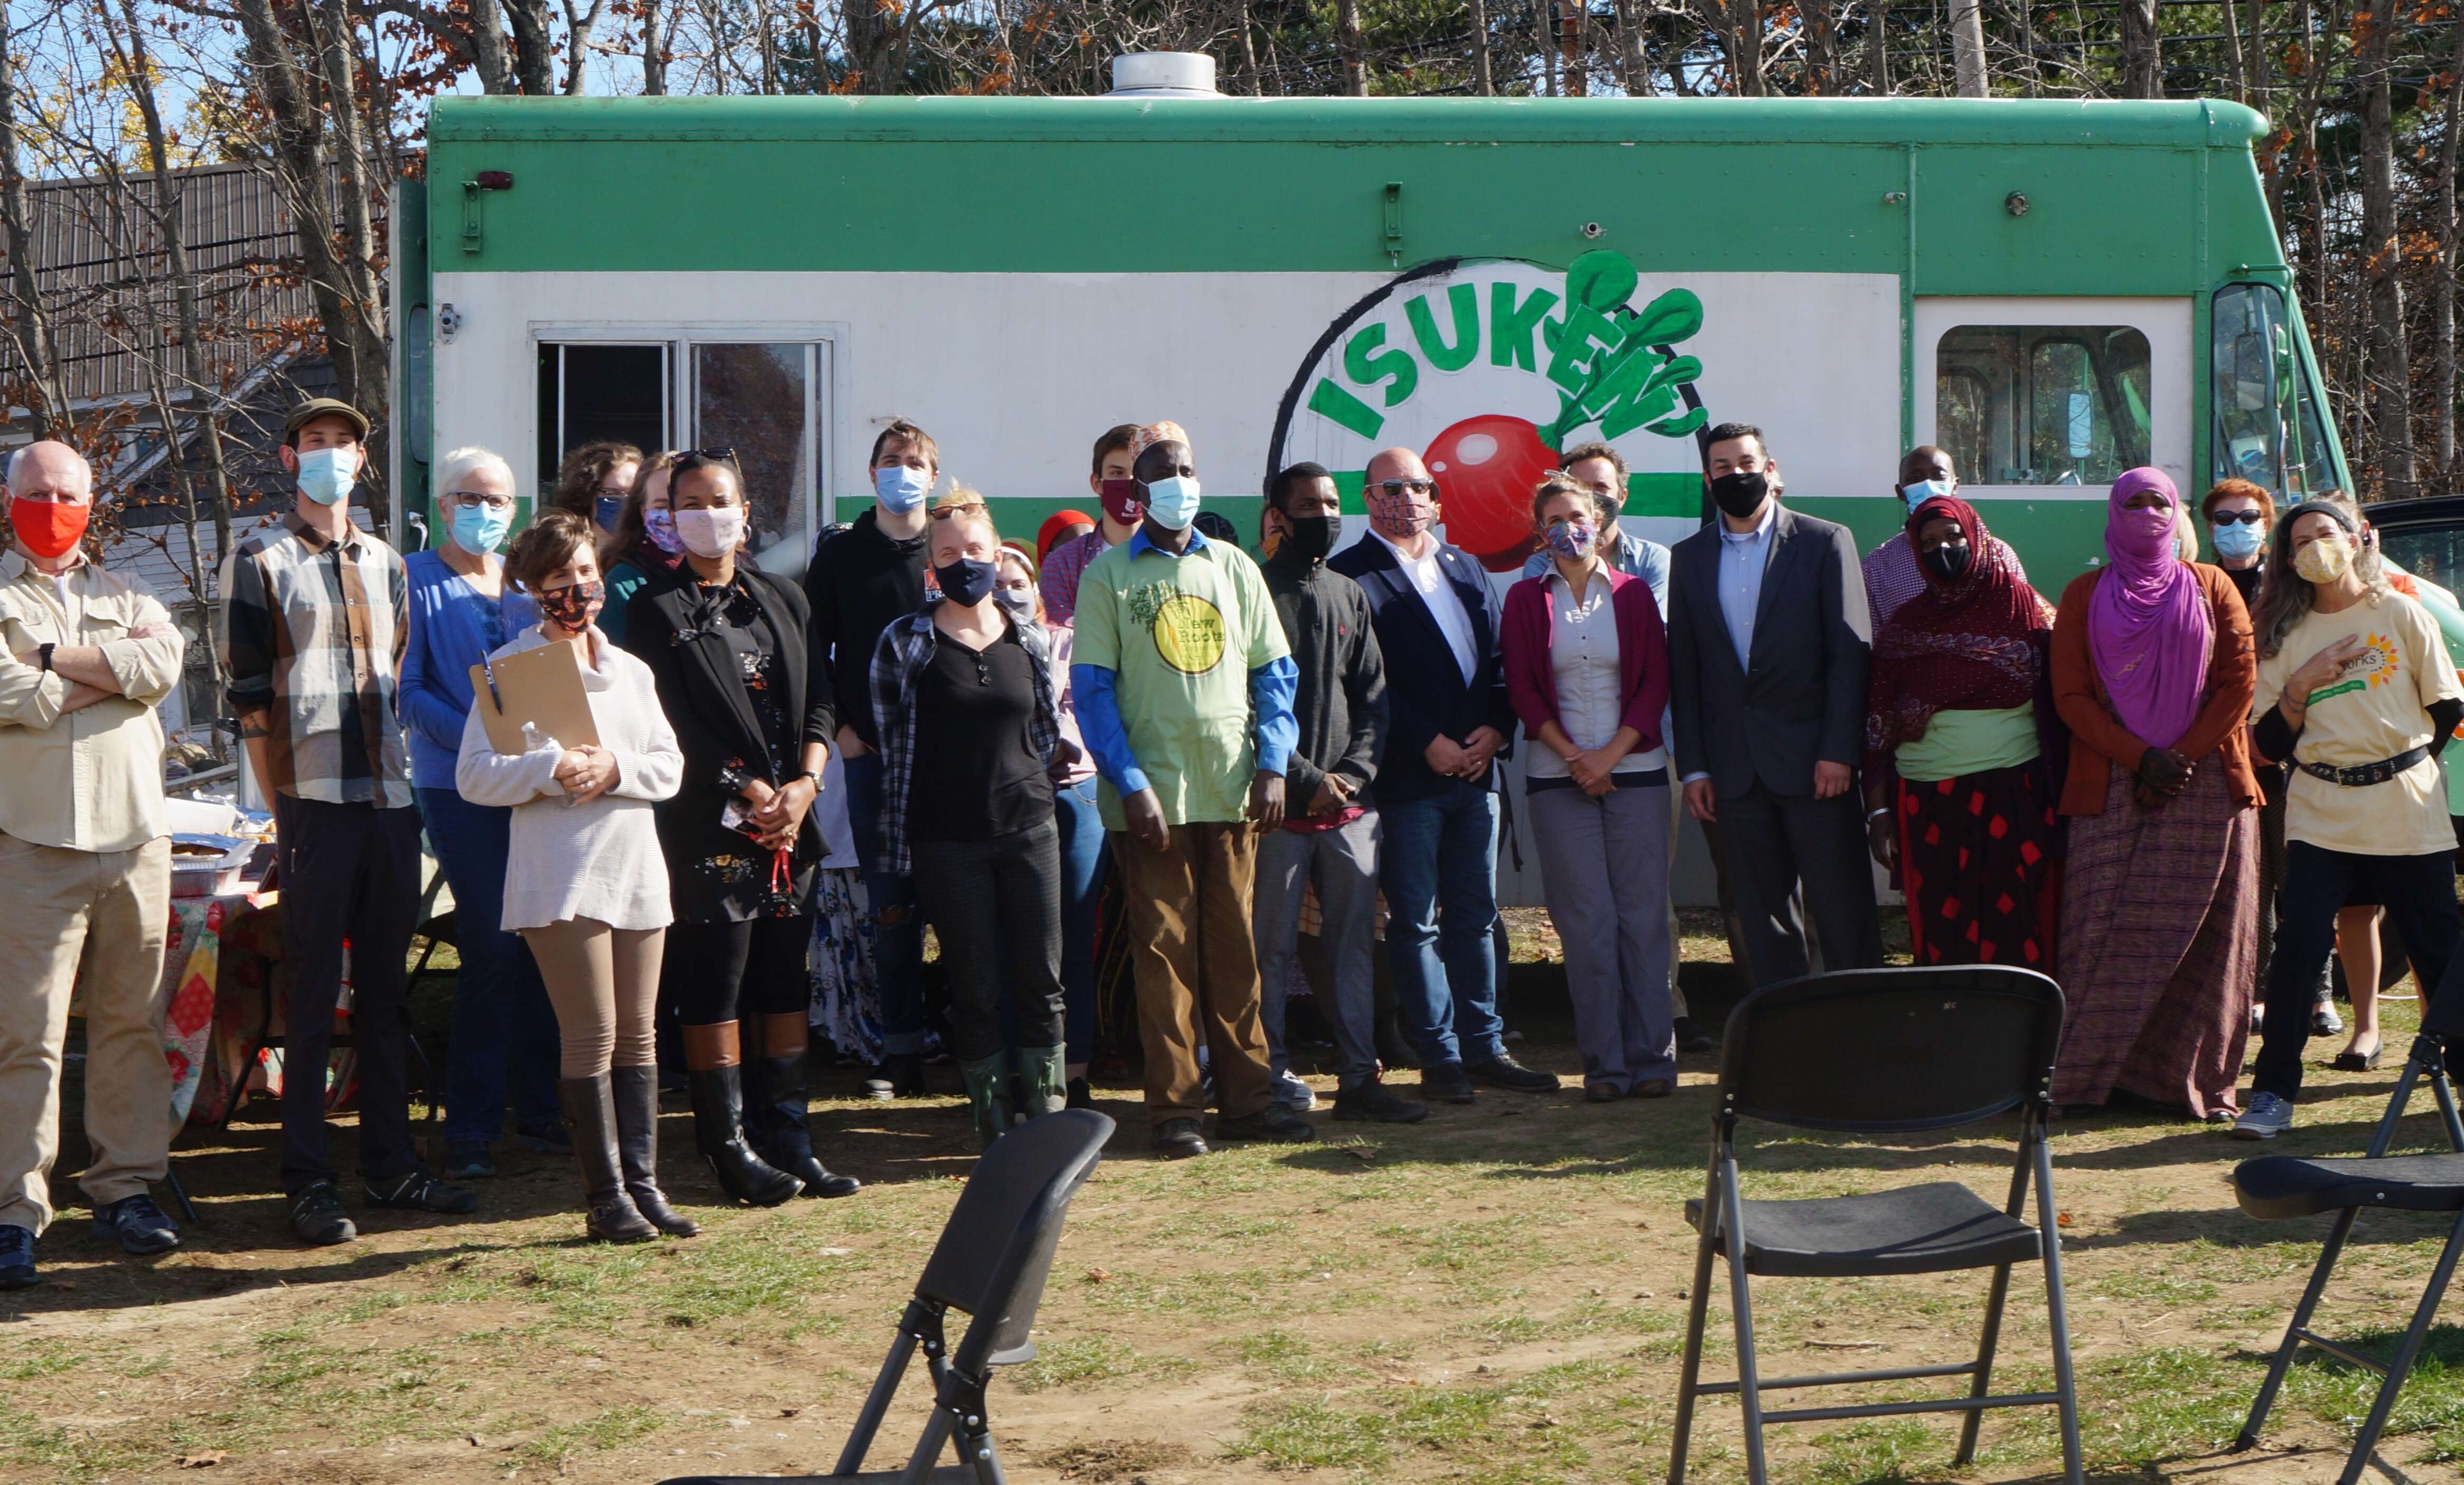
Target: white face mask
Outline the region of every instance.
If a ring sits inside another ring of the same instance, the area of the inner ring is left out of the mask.
[[[674,511],[673,519],[677,533],[689,552],[707,559],[715,559],[735,552],[741,543],[745,523],[743,508],[731,506],[723,508]]]

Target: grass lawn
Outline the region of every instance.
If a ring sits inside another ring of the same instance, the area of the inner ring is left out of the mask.
[[[474,1220],[370,1214],[357,1245],[309,1252],[287,1239],[268,1104],[220,1135],[187,1135],[179,1159],[209,1223],[165,1258],[130,1261],[94,1238],[77,1205],[41,1245],[49,1287],[0,1298],[0,1478],[11,1481],[649,1481],[683,1473],[825,1471],[972,1158],[954,1073],[938,1068],[931,1103],[817,1103],[815,1130],[832,1164],[870,1183],[858,1198],[760,1211],[727,1208],[690,1153],[690,1116],[671,1099],[665,1130],[670,1190],[706,1224],[702,1238],[619,1249],[583,1244],[570,1165],[513,1151]],[[1180,1165],[1147,1160],[1134,1088],[1101,1090],[1123,1133],[1076,1203],[1038,1322],[1039,1358],[997,1381],[992,1413],[1013,1478],[1164,1484],[1295,1477],[1527,1484],[1661,1479],[1694,1246],[1682,1203],[1700,1192],[1714,1071],[1695,1058],[1674,1100],[1604,1105],[1491,1092],[1408,1129],[1321,1123],[1317,1147],[1235,1149]],[[2225,1175],[2251,1146],[2159,1114],[2113,1113],[2060,1124],[2056,1157],[2090,1470],[2103,1479],[2332,1480],[2375,1379],[2322,1361],[2298,1365],[2261,1452],[2228,1450],[2326,1223],[2257,1225],[2238,1215]],[[1755,1291],[1766,1375],[1956,1362],[1972,1343],[1984,1276],[1902,1281],[1762,1280]],[[1879,1420],[1774,1428],[1774,1477],[1806,1482],[2056,1477],[2057,1452],[2051,1410],[1991,1414],[1977,1465],[1953,1475],[1954,1419]],[[2001,1201],[2014,1122],[1893,1145],[1766,1129],[1753,1131],[1749,1194],[1830,1194],[1950,1177]],[[2320,1323],[2332,1334],[2383,1338],[2400,1329],[2444,1235],[2437,1222],[2390,1213],[2365,1222]],[[2453,1478],[2464,1449],[2464,1329],[2437,1331],[2383,1451],[2411,1479]],[[2358,1153],[2395,1074],[2318,1070],[2286,1150]],[[1578,1069],[1565,1028],[1547,1016],[1547,936],[1518,918],[1520,1054],[1563,1075]],[[2022,1271],[1995,1380],[2012,1391],[2051,1385],[2041,1285]],[[1696,1430],[1694,1479],[1744,1477],[1734,1402],[1712,1400]],[[1724,991],[1721,946],[1689,936],[1687,983],[1708,1006]],[[926,1392],[912,1383],[871,1463],[903,1461]],[[2405,1143],[2436,1143],[2426,1096]],[[2400,1052],[2412,1008],[2397,1004],[2388,1039]]]

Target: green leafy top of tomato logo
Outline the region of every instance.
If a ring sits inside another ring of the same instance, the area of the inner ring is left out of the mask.
[[[1639,427],[1668,438],[1692,433],[1707,420],[1704,408],[1684,406],[1681,387],[1700,377],[1703,367],[1697,357],[1676,355],[1673,343],[1692,338],[1702,327],[1705,312],[1698,296],[1683,288],[1664,292],[1638,312],[1627,304],[1639,285],[1639,273],[1622,254],[1598,250],[1578,256],[1566,274],[1566,310],[1562,320],[1544,323],[1543,334],[1552,353],[1546,376],[1559,390],[1559,415],[1538,432],[1551,447],[1562,448],[1573,430],[1597,421],[1602,438],[1611,442]]]

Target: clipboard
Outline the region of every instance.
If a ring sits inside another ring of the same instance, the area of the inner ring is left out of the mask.
[[[569,749],[600,743],[594,718],[583,682],[580,661],[569,643],[552,643],[470,666],[474,704],[493,750],[513,756],[529,751],[525,744],[525,726]]]

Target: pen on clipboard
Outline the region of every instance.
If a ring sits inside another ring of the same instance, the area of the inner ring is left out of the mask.
[[[483,659],[482,667],[491,696],[492,709],[501,716],[503,710],[501,697],[495,678],[492,659]]]

